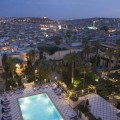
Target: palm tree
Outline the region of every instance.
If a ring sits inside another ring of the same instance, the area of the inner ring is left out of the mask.
[[[55,39],[55,43],[59,49],[59,46],[61,42],[60,39],[61,41],[61,37],[60,36],[56,36]],[[60,50],[59,52],[59,59],[60,57]]]
[[[84,55],[86,63],[89,59],[89,54],[91,53],[92,49],[89,44],[86,44],[83,50]]]
[[[48,79],[48,77],[51,72],[52,71],[51,66],[49,62],[50,61],[44,61],[46,60],[43,61],[41,60],[38,67],[36,68],[38,72],[39,76],[40,81],[41,80]]]
[[[68,43],[70,47],[70,54],[71,52],[71,40],[70,40],[72,36],[70,31],[68,30],[66,33],[66,38],[68,38],[69,42]]]
[[[19,61],[21,60],[14,58],[7,58],[6,63],[5,61],[6,64],[4,68],[5,70],[5,76],[4,76],[6,84],[6,89],[10,89],[10,86],[16,87],[17,84],[16,83],[20,82],[19,83],[19,85],[21,85],[21,81],[20,77],[17,75],[16,70],[16,64],[21,62]],[[18,78],[19,77],[19,80]],[[18,82],[17,81],[18,79]]]
[[[28,77],[28,82],[31,82],[35,80],[35,57],[36,53],[35,55],[35,50],[30,50],[27,54],[27,66],[25,72],[26,73],[28,74],[26,74]]]
[[[64,66],[63,63],[59,62],[56,68],[59,73],[62,74],[63,70],[64,70]]]
[[[82,40],[82,43],[84,47],[88,44],[89,40],[85,38]]]
[[[17,64],[16,60],[15,60],[12,58],[8,58],[8,61],[10,73],[11,73],[13,78],[14,78],[14,74],[16,69],[16,62]]]
[[[66,33],[66,37],[70,40],[71,36],[72,38],[71,31],[68,30]],[[69,42],[70,42],[70,41],[69,40]]]
[[[109,29],[108,26],[102,26],[100,29],[105,31],[106,33]]]
[[[2,59],[2,64],[4,68],[6,64],[8,59],[8,55],[7,54],[3,54]]]
[[[116,62],[116,66],[118,66],[120,54],[120,45],[117,45],[115,52],[114,50],[115,54]]]
[[[77,63],[77,66],[79,62],[80,64],[81,58],[80,53],[73,53],[66,55],[64,58],[65,61],[71,65],[71,82],[74,83],[74,70]]]
[[[86,74],[90,72],[91,70],[91,65],[88,63],[84,64],[83,64],[80,70],[84,77],[83,80],[83,89],[85,88],[85,84],[86,80],[85,82],[86,78]]]
[[[3,54],[2,60],[2,64],[5,72],[6,72],[7,75],[9,71],[8,56],[7,54]]]
[[[110,48],[107,48],[105,52],[105,55],[108,59],[108,78],[109,78],[111,67],[111,63],[114,52],[114,50]]]
[[[21,76],[19,75],[15,72],[15,79],[17,86],[22,86]]]
[[[27,54],[27,58],[33,65],[35,61],[35,50],[30,50]]]
[[[96,72],[97,63],[99,54],[100,44],[98,41],[95,45],[95,70]]]

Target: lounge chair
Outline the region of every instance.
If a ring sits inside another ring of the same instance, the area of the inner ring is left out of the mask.
[[[78,118],[76,114],[75,116],[71,116],[70,119],[71,120],[78,120]]]
[[[61,90],[57,89],[53,91],[56,93],[61,92],[59,91]]]
[[[13,93],[12,92],[11,90],[9,93],[9,94],[11,97]]]
[[[7,97],[7,93],[5,91],[4,93],[4,97]]]
[[[48,85],[45,85],[45,88],[48,88]]]
[[[38,89],[35,87],[34,86],[33,91],[36,91]]]
[[[61,94],[59,97],[59,99],[61,99],[65,97]]]
[[[61,94],[61,92],[59,91],[55,94],[60,96]]]
[[[0,103],[3,105],[9,105],[11,103],[9,101],[5,102],[7,101],[4,101]]]
[[[46,86],[42,85],[41,88],[44,89],[45,87]]]
[[[10,112],[10,109],[6,109],[2,108],[1,112],[3,113],[7,113]]]
[[[10,106],[4,106],[1,108],[6,109],[10,109]]]
[[[53,90],[57,90],[57,87],[54,87]]]
[[[40,86],[37,86],[36,89],[39,90],[40,88]]]
[[[8,110],[12,108],[9,107],[1,107],[5,110]]]
[[[33,87],[33,91],[36,91],[37,90],[37,86],[35,84]]]
[[[10,115],[8,116],[2,116],[1,120],[12,120],[12,116]]]
[[[9,102],[10,101],[6,98],[5,98],[1,101],[5,102]]]

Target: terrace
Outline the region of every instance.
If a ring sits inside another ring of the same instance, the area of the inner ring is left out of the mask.
[[[81,101],[85,99],[88,99],[89,101],[89,109],[92,114],[97,118],[99,118],[99,117],[103,120],[120,120],[120,117],[116,116],[118,115],[116,114],[120,112],[112,105],[104,99],[98,95],[93,93],[88,95],[87,95],[83,97],[78,98],[81,100]]]

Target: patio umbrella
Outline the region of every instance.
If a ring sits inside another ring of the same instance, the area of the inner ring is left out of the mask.
[[[1,104],[3,104],[3,100],[1,100]]]
[[[87,98],[86,102],[86,106],[89,106],[89,100]]]

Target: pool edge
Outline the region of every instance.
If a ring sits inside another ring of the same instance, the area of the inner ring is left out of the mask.
[[[52,102],[54,106],[55,106],[57,110],[60,114],[62,116],[63,120],[66,120],[61,112],[57,106],[53,101],[51,95],[50,97],[49,93],[45,92],[41,92],[36,94],[31,95],[27,95],[22,97],[18,97],[17,99],[17,103],[19,110],[21,120],[25,120],[23,118],[21,109],[19,103],[19,99],[21,98],[33,96],[41,94],[46,93]]]

